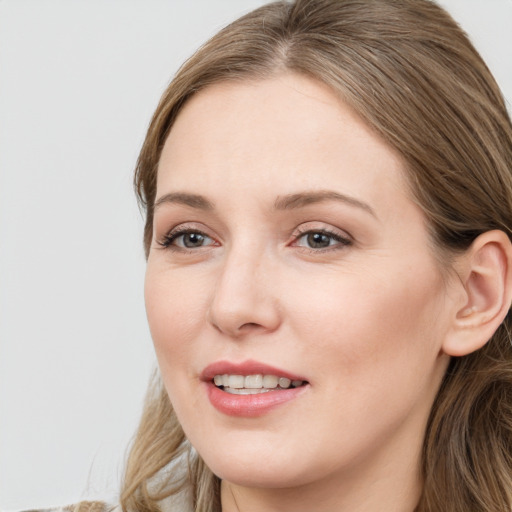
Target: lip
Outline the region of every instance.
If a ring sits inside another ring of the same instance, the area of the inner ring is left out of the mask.
[[[295,388],[291,388],[250,395],[239,395],[227,393],[214,385],[213,380],[215,375],[229,374],[246,376],[255,374],[272,375],[289,378],[291,380],[300,380],[307,381],[307,379],[289,372],[266,364],[251,360],[240,363],[235,363],[227,361],[219,361],[209,365],[203,370],[200,376],[206,388],[207,395],[211,403],[219,412],[231,416],[248,418],[261,416],[293,400],[301,395],[309,388],[309,384]]]
[[[285,370],[252,360],[247,360],[241,363],[237,363],[226,361],[218,361],[209,365],[201,372],[200,377],[202,381],[211,381],[215,375],[229,374],[234,375],[243,375],[243,376],[260,374],[265,375],[275,375],[279,377],[285,377],[291,380],[299,380],[306,381],[309,380],[299,375],[293,374]]]

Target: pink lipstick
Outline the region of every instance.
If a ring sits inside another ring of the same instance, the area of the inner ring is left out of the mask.
[[[205,384],[209,400],[216,409],[223,413],[231,416],[248,417],[254,417],[262,415],[282,404],[289,402],[304,393],[309,387],[309,382],[303,377],[269,365],[255,361],[249,360],[241,363],[236,363],[225,361],[218,361],[206,367],[201,374],[201,379]]]

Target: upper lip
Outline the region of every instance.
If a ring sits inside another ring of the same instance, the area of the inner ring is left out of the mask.
[[[210,381],[217,375],[229,374],[232,375],[243,375],[243,376],[260,374],[265,375],[274,375],[280,377],[285,377],[291,380],[300,380],[304,381],[308,380],[299,375],[290,372],[264,363],[252,360],[248,360],[237,363],[223,360],[212,363],[204,368],[200,375],[201,380],[206,381]]]

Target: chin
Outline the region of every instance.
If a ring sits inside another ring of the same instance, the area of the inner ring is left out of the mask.
[[[239,486],[254,488],[290,488],[306,484],[306,478],[300,478],[295,474],[290,474],[290,468],[260,467],[269,461],[258,460],[235,465],[226,460],[226,464],[214,464],[214,467],[209,466],[213,473],[223,480]]]
[[[206,464],[214,474],[221,479],[240,486],[262,488],[287,488],[307,484],[311,479],[311,465],[307,468],[308,464],[300,454],[298,449],[294,457],[279,457],[275,455],[276,450],[261,450],[253,446],[253,450],[225,450],[218,452],[209,450],[203,454],[199,452]]]

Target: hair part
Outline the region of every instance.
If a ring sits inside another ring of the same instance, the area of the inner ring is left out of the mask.
[[[503,97],[491,73],[462,30],[444,10],[430,0],[298,0],[294,3],[274,2],[255,10],[220,31],[183,65],[163,95],[153,117],[137,163],[135,185],[140,204],[146,211],[144,245],[147,256],[151,246],[158,166],[161,152],[173,123],[190,97],[216,82],[267,78],[282,72],[296,72],[325,83],[403,158],[412,196],[423,211],[438,255],[446,267],[452,253],[466,250],[479,234],[496,228],[512,234],[512,128]],[[512,352],[509,314],[488,344],[476,353],[452,360],[434,404],[425,437],[422,467],[425,488],[416,512],[439,511],[501,512],[512,509]],[[148,396],[141,423],[128,461],[122,500],[124,511],[157,512],[159,500],[189,489],[196,511],[220,511],[219,482],[188,444],[163,387],[157,383],[156,394]],[[186,477],[167,477],[158,491],[150,492],[149,483],[164,468],[187,452],[188,469]]]

